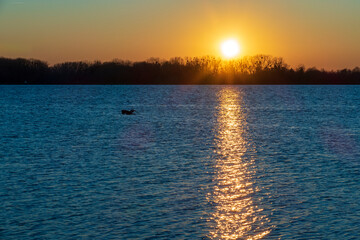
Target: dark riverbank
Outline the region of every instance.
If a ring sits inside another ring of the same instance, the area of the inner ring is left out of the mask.
[[[211,57],[193,58],[174,58],[168,61],[164,61],[157,59],[151,59],[141,62],[135,62],[116,60],[109,62],[67,62],[49,66],[46,62],[38,60],[17,58],[19,59],[0,58],[0,84],[80,84],[117,84],[121,85],[154,84],[168,85],[175,84],[268,84],[360,84],[360,68],[337,70],[339,71],[331,71],[319,70],[315,68],[306,68],[301,66],[295,69],[290,67],[280,58],[263,55],[258,55],[251,57],[246,57],[236,60],[224,61],[218,58]]]

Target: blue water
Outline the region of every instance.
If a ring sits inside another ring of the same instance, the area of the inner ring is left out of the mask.
[[[0,86],[0,239],[360,239],[360,86]],[[137,114],[131,116],[121,115],[121,109],[136,109]]]

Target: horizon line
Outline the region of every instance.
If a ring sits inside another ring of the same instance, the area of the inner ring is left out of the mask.
[[[304,64],[299,64],[295,66],[287,63],[286,62],[283,57],[274,56],[270,54],[262,54],[246,55],[238,57],[231,58],[229,59],[217,56],[212,55],[208,54],[210,55],[194,56],[191,57],[189,56],[180,57],[182,56],[176,56],[168,58],[156,57],[149,57],[143,60],[132,60],[119,58],[115,57],[110,60],[103,60],[95,59],[91,60],[87,59],[71,60],[59,61],[55,63],[51,63],[47,60],[42,59],[34,57],[12,57],[0,56],[0,58],[10,59],[14,60],[18,59],[33,60],[40,61],[47,64],[49,68],[58,64],[82,62],[87,63],[94,63],[98,62],[102,63],[115,62],[125,62],[134,63],[149,62],[152,60],[159,60],[159,63],[169,62],[169,61],[177,59],[189,60],[194,59],[200,59],[208,57],[223,61],[224,62],[238,61],[242,59],[254,57],[259,56],[265,56],[277,58],[282,59],[287,66],[291,69],[296,69],[300,68],[309,69],[315,69],[320,71],[333,72],[344,70],[356,70],[360,68],[360,64],[354,67],[336,68],[338,69],[332,68],[320,68],[316,66],[312,66],[308,67]]]

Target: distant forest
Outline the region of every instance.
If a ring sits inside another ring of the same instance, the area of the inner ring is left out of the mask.
[[[302,66],[295,69],[288,66],[281,58],[264,55],[258,55],[250,57],[245,57],[234,60],[224,60],[209,56],[205,57],[183,58],[173,58],[169,60],[162,60],[155,58],[140,62],[134,62],[118,60],[114,60],[110,62],[102,62],[98,61],[92,62],[66,62],[49,66],[46,62],[38,60],[18,58],[19,59],[0,58],[0,84],[360,84],[360,68],[337,70],[339,71],[331,71],[319,70],[315,68],[306,68]]]

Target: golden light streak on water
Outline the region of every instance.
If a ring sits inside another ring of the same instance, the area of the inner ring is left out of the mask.
[[[246,138],[246,115],[243,108],[242,97],[242,93],[236,88],[230,87],[221,90],[218,94],[218,115],[216,129],[216,149],[217,157],[215,169],[215,179],[216,185],[212,193],[209,197],[216,207],[211,219],[214,224],[213,230],[210,232],[209,239],[261,239],[271,232],[263,224],[269,220],[261,213],[262,209],[255,205],[252,196],[256,190],[253,185],[253,181],[252,177],[254,174],[253,159],[244,157],[245,152],[254,150]]]

